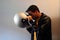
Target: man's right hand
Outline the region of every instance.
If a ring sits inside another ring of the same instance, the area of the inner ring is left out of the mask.
[[[32,16],[27,16],[28,21],[31,21],[32,20]]]

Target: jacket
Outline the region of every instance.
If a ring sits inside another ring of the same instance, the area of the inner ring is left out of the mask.
[[[50,17],[46,15],[43,13],[42,14],[42,15],[39,20],[38,23],[38,28],[36,30],[37,35],[36,33],[37,36],[37,40],[52,40],[52,36],[51,27],[51,21]],[[27,30],[31,35],[31,40],[34,40],[34,33],[33,35],[34,31],[32,27],[28,27]]]

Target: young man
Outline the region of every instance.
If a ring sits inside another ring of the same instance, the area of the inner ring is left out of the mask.
[[[51,33],[51,20],[49,16],[46,15],[44,13],[41,13],[36,5],[31,5],[26,11],[30,16],[27,17],[31,20],[31,19],[34,19],[35,20],[35,25],[36,26],[35,29],[36,29],[36,34],[37,36],[36,37],[37,37],[37,40],[52,40],[52,33]],[[34,40],[34,33],[33,32],[35,31],[33,29],[32,27],[29,27],[27,28],[28,32],[30,32],[31,33],[31,40]],[[30,17],[30,16],[32,16]]]

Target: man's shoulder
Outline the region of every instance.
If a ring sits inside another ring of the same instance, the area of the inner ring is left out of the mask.
[[[42,19],[44,20],[48,20],[48,21],[52,19],[47,15],[43,13],[42,14]]]

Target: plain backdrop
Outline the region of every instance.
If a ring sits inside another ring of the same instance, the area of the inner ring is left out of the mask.
[[[59,18],[60,18],[59,15],[59,11],[60,9],[59,4],[59,0],[0,0],[0,40],[31,40],[31,36],[30,33],[25,29],[27,28],[20,28],[17,26],[15,24],[13,19],[15,14],[19,12],[25,12],[31,4],[32,6],[33,4],[38,6],[40,11],[45,13],[47,15],[51,17],[52,23],[52,29],[51,27],[52,31],[52,39],[55,40],[60,40],[60,34],[59,29],[60,31],[60,27],[59,24],[60,26],[59,21],[60,21]]]

